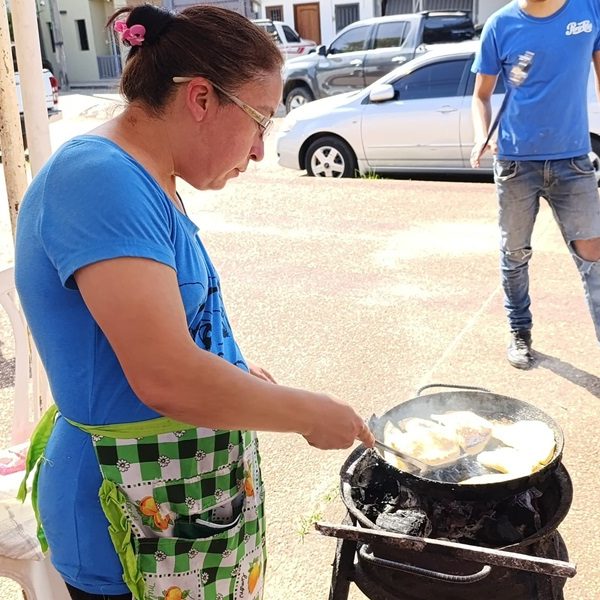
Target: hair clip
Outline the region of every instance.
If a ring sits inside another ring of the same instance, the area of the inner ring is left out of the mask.
[[[132,46],[140,46],[144,41],[144,37],[147,29],[141,24],[135,24],[128,28],[124,20],[120,20],[114,22],[114,30],[121,34],[121,39],[123,42],[127,42]]]

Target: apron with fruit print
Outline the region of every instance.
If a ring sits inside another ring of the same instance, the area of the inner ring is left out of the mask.
[[[258,600],[262,597],[266,559],[265,542],[264,497],[256,432],[195,428],[163,417],[143,422],[101,426],[91,426],[70,422],[91,435],[103,479],[99,494],[101,504],[109,523],[109,533],[123,568],[123,578],[136,600]],[[28,458],[28,473],[41,457],[55,418],[47,415],[34,434]],[[37,490],[34,478],[32,499],[37,515]],[[44,547],[45,540],[40,527],[39,536]]]

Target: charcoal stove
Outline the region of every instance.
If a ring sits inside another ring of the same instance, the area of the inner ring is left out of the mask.
[[[348,512],[342,525],[317,524],[317,530],[324,534],[339,538],[334,562],[329,600],[347,600],[351,584],[356,585],[369,600],[479,600],[564,600],[563,589],[567,578],[575,575],[575,566],[568,562],[567,548],[557,528],[568,512],[571,505],[573,492],[570,477],[564,465],[560,464],[545,483],[542,489],[535,492],[540,512],[536,531],[524,530],[525,539],[491,548],[489,543],[478,545],[395,533],[379,526],[363,512],[357,502],[356,483],[362,471],[373,464],[374,451],[359,447],[348,457],[341,470],[341,495]]]

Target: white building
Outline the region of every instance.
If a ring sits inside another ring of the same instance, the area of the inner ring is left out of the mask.
[[[120,0],[36,0],[43,57],[56,69],[58,57],[56,50],[50,6],[51,2],[55,3],[59,10],[68,82],[74,85],[117,79],[121,71],[121,49],[112,30],[105,27],[106,21],[120,7],[148,2],[174,10],[180,10],[193,4],[204,3],[219,5],[241,13],[250,18],[267,18],[283,21],[298,31],[302,37],[321,43],[330,43],[339,30],[355,21],[384,14],[398,14],[426,10],[441,10],[460,9],[472,11],[474,23],[481,23],[509,0],[290,0]]]
[[[328,44],[344,26],[356,21],[376,16],[417,12],[423,10],[452,10],[459,9],[471,11],[475,24],[482,23],[494,12],[508,2],[508,0],[323,0],[319,1],[309,0],[262,0],[260,17],[283,21],[298,31],[301,37],[321,43]]]
[[[121,69],[120,47],[111,28],[106,29],[106,22],[115,10],[128,4],[126,0],[54,0],[58,9],[64,52],[66,59],[65,69],[69,83],[74,84],[98,81],[104,79],[115,79],[120,75]],[[50,63],[56,75],[59,60],[55,27],[50,6],[51,0],[36,0],[39,27],[43,57]]]

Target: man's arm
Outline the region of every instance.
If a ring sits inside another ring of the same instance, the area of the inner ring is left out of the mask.
[[[471,155],[471,165],[474,169],[480,166],[480,157],[491,147],[489,145],[483,148],[490,126],[492,117],[492,111],[491,100],[496,84],[498,76],[477,73],[472,101],[472,115],[475,138],[475,143]]]

